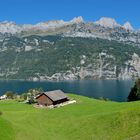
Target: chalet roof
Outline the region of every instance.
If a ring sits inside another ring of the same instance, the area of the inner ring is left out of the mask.
[[[42,93],[43,94],[44,94],[49,97],[52,101],[56,101],[67,98],[67,97],[63,91],[59,90],[53,90],[55,91],[50,91]],[[38,97],[35,98],[37,98],[41,96],[40,94]]]

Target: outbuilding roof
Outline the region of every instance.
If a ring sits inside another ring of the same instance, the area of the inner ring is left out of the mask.
[[[45,92],[36,97],[37,98],[38,98],[43,94],[44,94],[48,97],[53,101],[56,101],[67,98],[67,97],[63,91],[59,90],[53,90],[55,91],[51,91]]]

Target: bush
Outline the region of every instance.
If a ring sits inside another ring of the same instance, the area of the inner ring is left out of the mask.
[[[14,97],[14,92],[12,91],[8,91],[4,94],[6,95],[8,99],[13,99]]]
[[[27,100],[27,93],[23,93],[21,96],[22,100]]]

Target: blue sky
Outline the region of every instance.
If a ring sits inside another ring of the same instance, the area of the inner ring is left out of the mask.
[[[77,16],[83,16],[86,21],[93,21],[97,20],[101,17],[105,16],[114,18],[121,24],[127,21],[130,21],[135,28],[140,28],[140,0],[0,0],[0,21],[6,20],[10,21],[14,21],[20,24],[25,23],[36,23],[42,21],[53,20],[58,19],[69,20]]]

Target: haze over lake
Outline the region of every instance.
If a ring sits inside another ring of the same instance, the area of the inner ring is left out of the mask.
[[[40,88],[40,87],[44,89],[44,91],[46,91],[60,89],[67,93],[72,93],[89,97],[94,98],[99,98],[104,97],[102,98],[107,98],[114,101],[127,101],[127,97],[134,83],[134,81],[130,80],[81,80],[79,81],[69,81],[51,82],[40,82],[22,81],[0,81],[0,95],[4,94],[7,91],[12,91],[16,92],[20,94],[28,91],[29,89],[34,88]]]

